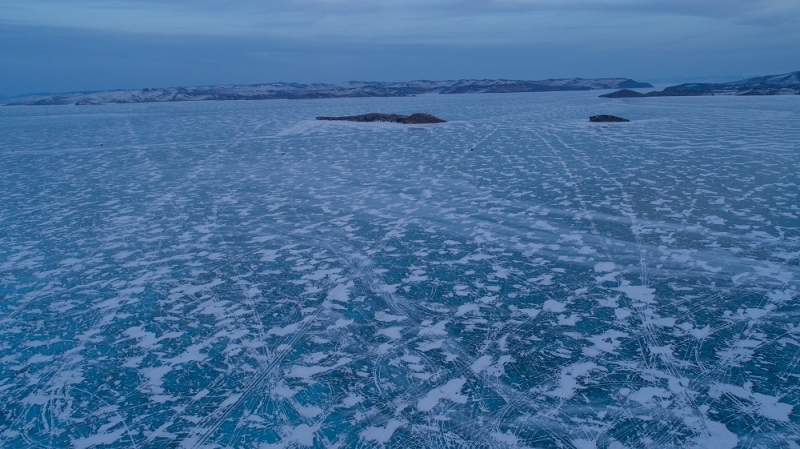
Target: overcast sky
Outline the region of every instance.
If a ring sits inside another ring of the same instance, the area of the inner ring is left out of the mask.
[[[339,82],[351,80],[400,81],[418,79],[500,78],[513,79],[541,79],[555,77],[627,77],[656,83],[695,80],[723,80],[800,70],[800,0],[256,0],[0,0],[0,97],[27,93],[278,81],[315,82]]]

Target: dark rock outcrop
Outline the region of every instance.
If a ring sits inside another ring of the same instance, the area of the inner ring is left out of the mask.
[[[425,124],[444,123],[446,121],[429,114],[423,113],[416,113],[406,116],[393,114],[373,113],[353,116],[329,117],[316,117],[317,120],[338,121],[369,122],[386,122],[406,124]]]
[[[596,115],[589,118],[590,122],[628,122],[630,120],[619,117],[611,115]]]
[[[655,97],[695,96],[713,95],[712,92],[697,90],[672,90],[654,91],[642,93],[626,89],[625,89],[611,93],[598,96],[604,98],[632,98]]]

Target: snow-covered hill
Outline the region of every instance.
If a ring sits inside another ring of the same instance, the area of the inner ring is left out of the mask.
[[[504,80],[463,80],[433,81],[421,80],[406,82],[348,82],[340,84],[314,84],[276,83],[249,85],[232,85],[100,91],[28,96],[10,101],[8,105],[63,105],[70,104],[85,105],[111,103],[166,102],[175,101],[234,100],[335,98],[346,97],[391,97],[424,94],[494,93],[561,91],[601,89],[640,88],[653,87],[649,84],[623,78],[585,79],[575,78],[571,79],[551,79],[539,81]]]
[[[643,93],[626,89],[599,96],[607,98],[629,98],[691,96],[724,95],[754,96],[759,95],[800,95],[800,71],[785,74],[765,76],[725,83],[687,83],[668,87],[660,91],[654,91]]]
[[[753,78],[726,83],[690,83],[673,86],[664,89],[665,92],[674,91],[700,91],[715,94],[755,95],[764,94],[795,94],[800,93],[800,71],[785,74],[765,76]]]

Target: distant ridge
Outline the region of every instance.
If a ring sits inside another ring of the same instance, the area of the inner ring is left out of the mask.
[[[550,79],[538,81],[506,80],[461,80],[433,81],[421,80],[406,82],[348,82],[340,84],[313,84],[281,83],[164,88],[154,88],[38,95],[33,95],[15,99],[6,105],[96,105],[110,103],[132,103],[223,100],[305,99],[324,98],[381,97],[398,97],[425,94],[500,93],[563,91],[575,91],[601,89],[646,88],[654,86],[624,78],[611,78],[591,79],[573,78],[569,79]]]
[[[800,71],[790,73],[758,77],[727,83],[687,83],[668,87],[660,91],[641,93],[625,88],[619,91],[599,96],[606,98],[632,98],[655,97],[690,96],[727,95],[749,96],[758,95],[800,95]]]

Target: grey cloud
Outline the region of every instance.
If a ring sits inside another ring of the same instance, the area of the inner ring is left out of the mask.
[[[493,28],[494,35],[513,35],[524,30],[523,20],[533,21],[545,17],[555,26],[577,23],[589,27],[593,19],[614,26],[637,20],[651,20],[656,17],[671,16],[691,16],[772,25],[800,18],[800,2],[792,0],[483,0],[407,0],[402,2],[369,0],[243,0],[236,2],[216,0],[178,0],[166,1],[144,0],[81,0],[65,2],[50,0],[7,0],[6,10],[0,21],[29,25],[61,26],[94,29],[114,29],[139,32],[227,35],[257,34],[298,37],[304,35],[396,37],[403,34],[413,35],[422,33],[433,38],[447,39]],[[559,15],[555,23],[549,15]]]

